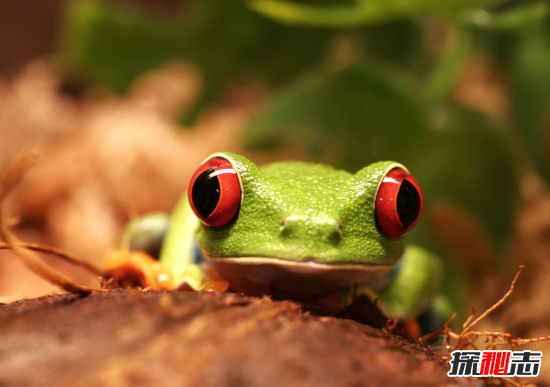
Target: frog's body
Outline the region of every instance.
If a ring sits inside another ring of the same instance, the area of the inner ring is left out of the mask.
[[[389,316],[402,318],[414,316],[426,306],[438,287],[441,268],[436,257],[417,247],[406,248],[401,235],[388,236],[382,229],[387,227],[374,202],[398,200],[397,190],[390,198],[379,197],[382,189],[391,190],[396,179],[388,178],[390,171],[398,170],[410,181],[417,184],[401,165],[393,162],[379,162],[366,167],[354,174],[324,165],[299,162],[279,162],[259,168],[244,157],[230,153],[220,153],[209,157],[192,179],[188,197],[183,198],[174,211],[159,260],[173,278],[173,288],[185,284],[199,291],[204,283],[204,272],[192,259],[195,239],[217,273],[231,284],[250,282],[269,288],[271,294],[301,299],[317,299],[335,290],[352,288],[380,299],[382,308]],[[391,214],[396,204],[391,207],[390,215],[405,223],[403,234],[416,224],[421,210],[421,206],[407,213]],[[413,191],[412,199],[421,201],[421,191]],[[218,190],[212,195],[212,180]],[[381,189],[383,181],[387,186]]]

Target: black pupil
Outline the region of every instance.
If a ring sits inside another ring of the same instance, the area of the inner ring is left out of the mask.
[[[409,228],[418,217],[420,210],[420,196],[414,185],[404,178],[399,189],[396,203],[398,216],[405,230]]]
[[[192,190],[192,198],[194,206],[200,215],[205,219],[216,209],[220,198],[220,187],[219,180],[217,175],[211,176],[215,171],[212,167],[199,175],[195,181]]]

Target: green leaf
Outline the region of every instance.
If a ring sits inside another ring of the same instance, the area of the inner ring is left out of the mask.
[[[431,203],[441,200],[449,201],[469,210],[482,224],[495,243],[502,247],[510,233],[515,211],[515,200],[517,193],[517,182],[514,175],[514,169],[512,157],[505,141],[500,135],[493,133],[486,127],[472,127],[449,131],[435,131],[414,145],[414,153],[407,157],[404,161],[421,185],[424,193],[428,209]]]
[[[179,41],[170,38],[177,35],[178,27],[154,17],[145,17],[134,9],[98,0],[81,0],[68,3],[66,12],[67,16],[61,39],[64,50],[64,58],[73,70],[83,73],[93,81],[103,82],[120,91],[127,87],[137,74],[149,69],[154,68],[174,57],[178,49]]]
[[[550,7],[546,1],[539,1],[534,3],[524,4],[520,4],[503,10],[491,11],[483,9],[475,9],[467,10],[460,15],[459,22],[464,26],[474,26],[489,30],[502,31],[519,31],[526,28],[530,28],[534,25],[540,24],[548,15],[550,11]]]
[[[550,120],[550,42],[546,29],[538,29],[524,36],[519,51],[515,57],[515,61],[512,70],[511,82],[512,116],[519,134],[527,148],[528,152],[537,165],[540,171],[548,177],[550,173],[548,166],[549,155],[548,150],[548,127]]]
[[[385,22],[389,20],[403,18],[426,12],[438,12],[448,14],[453,14],[465,9],[495,3],[495,0],[449,0],[445,1],[437,0],[358,0],[352,5],[313,5],[290,1],[278,0],[248,0],[249,7],[265,16],[286,24],[295,24],[330,27],[355,27],[363,25]]]
[[[203,90],[195,105],[186,117],[186,123],[192,123],[203,109],[215,100],[232,77],[241,72],[254,71],[262,75],[268,83],[279,84],[294,76],[306,66],[317,63],[324,53],[327,42],[331,35],[330,31],[317,29],[287,28],[266,19],[247,9],[241,1],[196,0],[192,2],[184,14],[169,18],[152,15],[129,5],[114,4],[103,0],[78,0],[69,3],[64,31],[62,36],[65,58],[72,68],[96,82],[107,84],[120,91],[124,90],[137,75],[171,60],[186,60],[197,65],[203,76]]]
[[[393,141],[406,142],[423,132],[423,113],[412,96],[402,85],[408,84],[402,75],[365,64],[359,64],[337,73],[315,72],[301,78],[280,92],[260,115],[247,126],[244,138],[246,143],[252,147],[262,147],[285,142],[288,138],[302,142],[319,154],[328,154],[336,148],[343,149],[343,165],[362,165],[393,156],[395,149]]]
[[[386,23],[366,26],[351,30],[347,30],[347,34],[356,39],[357,43],[353,42],[361,49],[361,53],[357,54],[358,58],[362,55],[370,60],[380,63],[386,63],[412,74],[424,75],[426,62],[431,59],[425,47],[425,35],[424,26],[420,23],[412,19],[391,20]]]
[[[458,31],[458,35],[453,43],[447,50],[437,64],[435,68],[431,73],[424,91],[424,99],[427,104],[435,106],[443,101],[450,93],[455,84],[463,64],[469,57],[471,53],[472,43],[472,34],[467,29],[462,29]]]

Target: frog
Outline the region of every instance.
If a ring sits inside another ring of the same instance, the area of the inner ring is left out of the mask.
[[[112,276],[119,279],[136,278],[141,286],[162,290],[228,290],[253,295],[263,295],[309,301],[336,294],[342,305],[349,304],[359,294],[368,295],[386,316],[393,319],[409,319],[418,316],[429,308],[441,285],[443,268],[438,256],[419,246],[405,244],[405,235],[415,227],[421,217],[424,201],[420,186],[404,165],[393,161],[376,162],[361,169],[355,174],[323,164],[298,161],[281,161],[259,167],[243,156],[229,152],[218,152],[206,158],[193,175],[187,191],[179,201],[171,215],[156,213],[145,215],[131,222],[126,228],[122,239],[127,241],[127,248],[110,253],[104,264]],[[158,252],[158,260],[147,253],[148,245]],[[136,251],[132,256],[125,251]]]

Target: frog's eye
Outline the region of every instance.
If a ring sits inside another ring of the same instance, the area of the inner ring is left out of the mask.
[[[384,178],[378,190],[375,205],[376,218],[379,226],[386,235],[393,238],[397,238],[403,235],[414,227],[418,221],[422,212],[423,206],[423,196],[420,188],[417,182],[411,175],[401,168],[394,168]]]
[[[193,176],[189,186],[188,196],[192,208],[197,217],[206,225],[213,228],[222,227],[226,225],[235,217],[240,205],[242,191],[240,181],[236,171],[231,164],[227,160],[220,157],[215,157],[210,159],[200,166]]]

